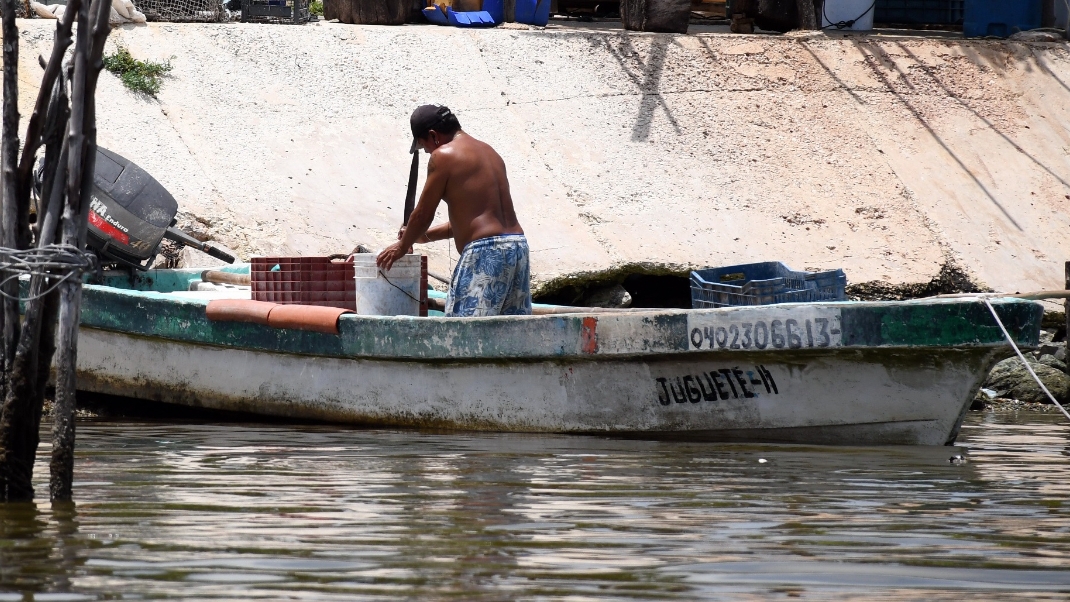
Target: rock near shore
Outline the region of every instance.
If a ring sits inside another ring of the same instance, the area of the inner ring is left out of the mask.
[[[983,388],[995,391],[998,397],[1018,400],[1031,403],[1050,403],[1049,399],[1018,358],[1014,357],[1001,361],[993,368],[985,382]],[[1070,398],[1070,376],[1053,366],[1038,362],[1027,356],[1033,370],[1059,403],[1066,403]]]

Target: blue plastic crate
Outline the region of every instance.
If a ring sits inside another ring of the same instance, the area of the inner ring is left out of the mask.
[[[818,301],[833,301],[845,299],[846,276],[841,269],[818,272],[795,271],[780,262],[762,262],[692,271],[691,278],[692,308],[702,308]]]
[[[961,25],[963,18],[963,0],[876,0],[874,11],[876,23],[886,24],[933,25]]]
[[[1017,32],[1040,28],[1042,15],[1042,0],[965,0],[963,24],[963,33],[965,37],[982,37],[986,36],[1007,37]]]

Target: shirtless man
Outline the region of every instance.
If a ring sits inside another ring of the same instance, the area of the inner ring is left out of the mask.
[[[430,154],[425,185],[408,223],[399,233],[399,240],[379,253],[376,264],[386,271],[416,243],[425,243],[452,238],[461,254],[453,274],[445,307],[446,316],[531,315],[529,251],[526,239],[514,211],[504,161],[491,147],[464,132],[455,116],[444,106],[425,105],[415,109],[409,121],[414,138],[413,152],[422,149]],[[440,200],[448,204],[449,222],[430,227]]]

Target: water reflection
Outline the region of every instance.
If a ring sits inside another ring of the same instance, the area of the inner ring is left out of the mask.
[[[29,503],[10,504],[0,504],[0,600],[79,600],[95,597],[72,593],[72,577],[78,574],[85,561],[86,542],[79,536],[76,506],[72,503],[53,504],[50,512],[43,512],[37,505]],[[18,594],[6,594],[2,592],[21,592]]]
[[[1070,537],[1068,429],[1053,416],[971,414],[958,447],[833,448],[627,441],[586,437],[444,434],[251,425],[172,425],[137,423],[80,424],[75,507],[0,505],[0,600],[51,599],[60,596],[223,599],[444,599],[738,599],[745,596],[827,599],[960,599],[966,590],[997,597],[1010,592],[1037,598],[1070,592]],[[47,449],[36,478],[46,483]],[[958,452],[969,458],[963,465],[948,462]]]

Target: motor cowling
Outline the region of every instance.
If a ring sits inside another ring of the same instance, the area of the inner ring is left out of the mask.
[[[112,260],[131,267],[144,268],[144,264],[154,257],[178,211],[178,203],[170,193],[153,177],[134,163],[106,149],[97,148],[94,184],[90,198],[87,246],[97,252],[104,261]]]

